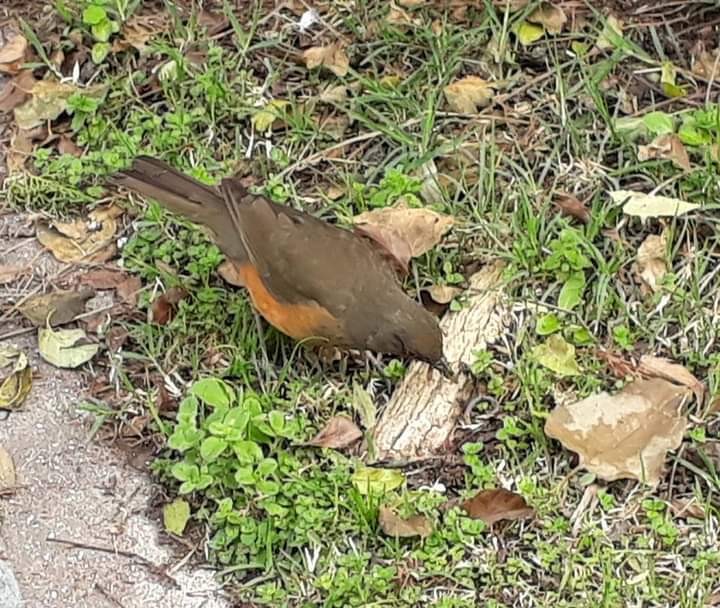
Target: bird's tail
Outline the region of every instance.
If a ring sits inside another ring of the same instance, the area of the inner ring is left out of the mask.
[[[110,178],[111,182],[134,191],[142,195],[156,200],[172,212],[183,215],[196,222],[214,229],[218,214],[226,213],[222,196],[216,188],[204,184],[182,173],[163,161],[147,156],[139,156],[130,169],[117,173]]]

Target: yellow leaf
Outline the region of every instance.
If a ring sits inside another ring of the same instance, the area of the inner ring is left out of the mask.
[[[0,353],[0,367],[4,367],[16,359],[12,369],[8,375],[4,377],[0,385],[0,409],[16,409],[20,407],[26,398],[30,391],[32,386],[32,372],[28,364],[26,355],[13,347],[3,349]]]
[[[544,34],[544,29],[540,26],[523,21],[516,29],[516,33],[520,42],[523,46],[527,46],[539,40]]]
[[[82,329],[67,329],[55,331],[49,328],[39,328],[38,335],[39,351],[44,360],[57,367],[66,368],[73,368],[78,367],[92,359],[99,349],[99,344],[76,344],[87,337]]]
[[[262,109],[258,111],[252,116],[251,121],[257,131],[264,132],[271,128],[275,123],[285,115],[285,109],[290,103],[285,100],[272,100],[265,105]]]
[[[167,532],[180,536],[183,534],[187,523],[190,517],[190,507],[186,500],[178,498],[172,502],[165,505],[163,509],[163,518],[164,526]]]
[[[574,376],[579,375],[581,371],[575,359],[575,347],[569,343],[559,334],[553,334],[543,343],[533,348],[532,352],[532,356],[538,363],[562,376]]]
[[[303,56],[307,69],[313,69],[319,67],[325,67],[341,78],[347,74],[349,67],[349,60],[344,50],[336,42],[330,45],[319,47],[313,47],[304,51]]]
[[[475,76],[467,76],[448,85],[444,89],[444,93],[447,100],[448,104],[453,111],[461,113],[475,113],[481,108],[488,104],[494,93],[492,84],[482,78]]]

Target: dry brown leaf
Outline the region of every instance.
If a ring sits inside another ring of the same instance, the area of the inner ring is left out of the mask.
[[[328,69],[338,76],[342,77],[347,74],[349,67],[349,60],[343,48],[336,43],[320,47],[313,47],[304,51],[303,56],[307,69],[313,69],[319,67],[324,67]]]
[[[472,519],[479,519],[489,525],[502,520],[514,520],[531,518],[534,514],[534,509],[528,506],[523,497],[511,491],[500,488],[480,491],[472,498],[462,503],[462,507]]]
[[[674,134],[666,134],[657,136],[650,144],[638,146],[638,159],[643,162],[651,159],[670,160],[678,167],[685,170],[690,170],[690,160],[686,148],[678,136]]]
[[[434,285],[424,290],[429,294],[433,301],[439,304],[448,304],[464,290],[461,288],[449,285]]]
[[[149,41],[153,38],[167,31],[170,25],[170,21],[166,13],[150,13],[152,14],[134,15],[124,23],[119,38],[114,41],[112,48],[112,52],[119,52],[131,47],[136,48],[141,54],[146,51]]]
[[[448,85],[444,89],[444,94],[451,109],[456,112],[471,114],[478,112],[482,108],[487,106],[494,94],[493,84],[477,76],[467,76]]]
[[[66,134],[62,134],[58,142],[58,152],[61,154],[66,154],[71,155],[77,157],[81,157],[83,154],[83,149],[77,146],[74,142],[70,136]]]
[[[454,224],[454,219],[450,216],[438,213],[427,208],[411,208],[402,202],[392,207],[380,208],[365,212],[353,218],[353,223],[367,233],[377,231],[388,230],[394,233],[408,244],[411,257],[416,257],[425,253],[434,247]]]
[[[417,24],[420,20],[412,17],[408,12],[396,6],[391,6],[386,21],[391,24],[401,28]]]
[[[415,515],[405,519],[396,514],[392,509],[386,506],[381,506],[379,510],[378,520],[380,527],[386,536],[402,538],[418,537],[425,538],[431,534],[433,530],[432,522],[426,517],[422,515]]]
[[[14,282],[20,279],[24,275],[28,268],[28,265],[0,265],[0,285],[2,285]]]
[[[578,198],[571,194],[563,192],[557,192],[553,201],[563,214],[574,218],[585,224],[589,223],[591,218],[589,210],[587,208]]]
[[[16,31],[7,27],[0,35],[0,73],[15,74],[19,72],[28,48],[28,44],[26,38]]]
[[[149,314],[149,321],[158,325],[165,325],[172,320],[176,312],[178,303],[187,296],[187,292],[184,288],[178,287],[172,287],[153,301]]]
[[[138,294],[142,288],[142,284],[140,278],[136,276],[129,276],[123,281],[117,285],[116,290],[118,297],[126,304],[132,307],[137,305]]]
[[[671,382],[687,387],[692,391],[700,405],[703,405],[706,389],[705,385],[683,366],[665,358],[648,355],[643,355],[639,362],[638,371],[645,376],[662,378]]]
[[[42,125],[47,121],[55,120],[67,108],[67,102],[71,95],[80,90],[73,84],[51,80],[42,80],[34,83],[31,92],[31,97],[22,105],[15,108],[14,113],[16,123],[20,129],[30,129]]]
[[[28,299],[19,306],[19,311],[36,326],[40,327],[48,324],[53,327],[69,323],[77,316],[85,311],[85,304],[94,294],[93,290],[86,289],[81,291],[58,291],[51,293],[34,296]]]
[[[86,220],[78,219],[68,222],[55,222],[52,227],[40,222],[37,227],[37,235],[38,241],[51,251],[54,256],[62,262],[85,263],[104,263],[113,257],[117,250],[114,240],[114,236],[117,228],[116,218],[123,212],[119,207],[111,206],[92,210]]]
[[[14,462],[9,452],[2,446],[0,446],[0,495],[10,492],[16,488],[16,475]]]
[[[706,515],[704,507],[696,498],[693,497],[689,498],[674,498],[670,504],[673,515],[679,518],[686,518],[691,517],[697,519],[704,520]]]
[[[0,368],[7,368],[4,370],[0,369],[0,409],[10,410],[19,408],[23,403],[32,388],[32,371],[28,363],[27,357],[24,353],[13,347],[0,345]]]
[[[655,486],[659,481],[667,451],[679,447],[687,424],[686,418],[679,412],[689,395],[689,390],[658,378],[647,380],[636,380],[614,395],[602,392],[570,405],[556,407],[546,421],[545,431],[548,436],[557,439],[566,447],[579,455],[580,465],[607,481],[625,478],[636,479]]]
[[[0,113],[5,112],[10,112],[23,103],[29,96],[36,81],[33,76],[32,70],[22,70],[15,76],[6,82],[0,90]]]
[[[240,269],[232,260],[227,259],[219,265],[217,269],[218,273],[223,280],[232,285],[240,287],[244,287],[245,286]]]
[[[332,417],[327,423],[323,429],[319,431],[317,435],[308,441],[308,445],[327,448],[340,449],[347,447],[362,437],[362,432],[348,416],[338,415]]]
[[[717,49],[712,52],[702,50],[693,58],[691,71],[702,78],[709,80],[712,79],[717,81],[720,76],[720,49]]]
[[[347,98],[348,93],[347,88],[343,85],[330,85],[322,91],[319,96],[319,100],[324,103],[343,103]]]
[[[562,30],[564,25],[567,21],[567,17],[561,7],[555,4],[548,2],[544,2],[528,16],[527,20],[532,23],[542,25],[546,32],[553,34],[559,34]]]
[[[648,235],[638,249],[636,261],[633,267],[643,286],[653,292],[658,292],[661,288],[661,283],[663,278],[667,273],[668,269],[666,261],[667,238],[666,231],[659,235]]]
[[[91,287],[98,290],[102,290],[115,289],[119,284],[125,280],[128,275],[124,271],[117,269],[94,269],[82,275],[79,279],[80,283]]]

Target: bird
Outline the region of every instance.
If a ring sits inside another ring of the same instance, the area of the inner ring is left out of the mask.
[[[447,375],[448,367],[443,354],[443,337],[437,318],[404,291],[387,259],[367,238],[289,206],[276,203],[263,196],[250,193],[237,178],[223,178],[218,186],[209,186],[179,171],[166,162],[149,156],[138,156],[129,169],[113,174],[110,182],[158,202],[167,209],[203,226],[237,272],[256,310],[269,324],[297,341],[342,349],[368,351],[423,361]]]

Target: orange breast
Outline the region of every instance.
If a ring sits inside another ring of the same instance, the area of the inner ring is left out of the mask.
[[[305,305],[293,304],[285,304],[277,301],[267,289],[255,267],[250,264],[246,264],[238,267],[243,283],[248,290],[252,303],[259,313],[273,326],[283,333],[297,340],[301,340],[313,337],[324,338],[332,342],[336,341],[339,334],[339,323],[327,310],[315,303]]]

